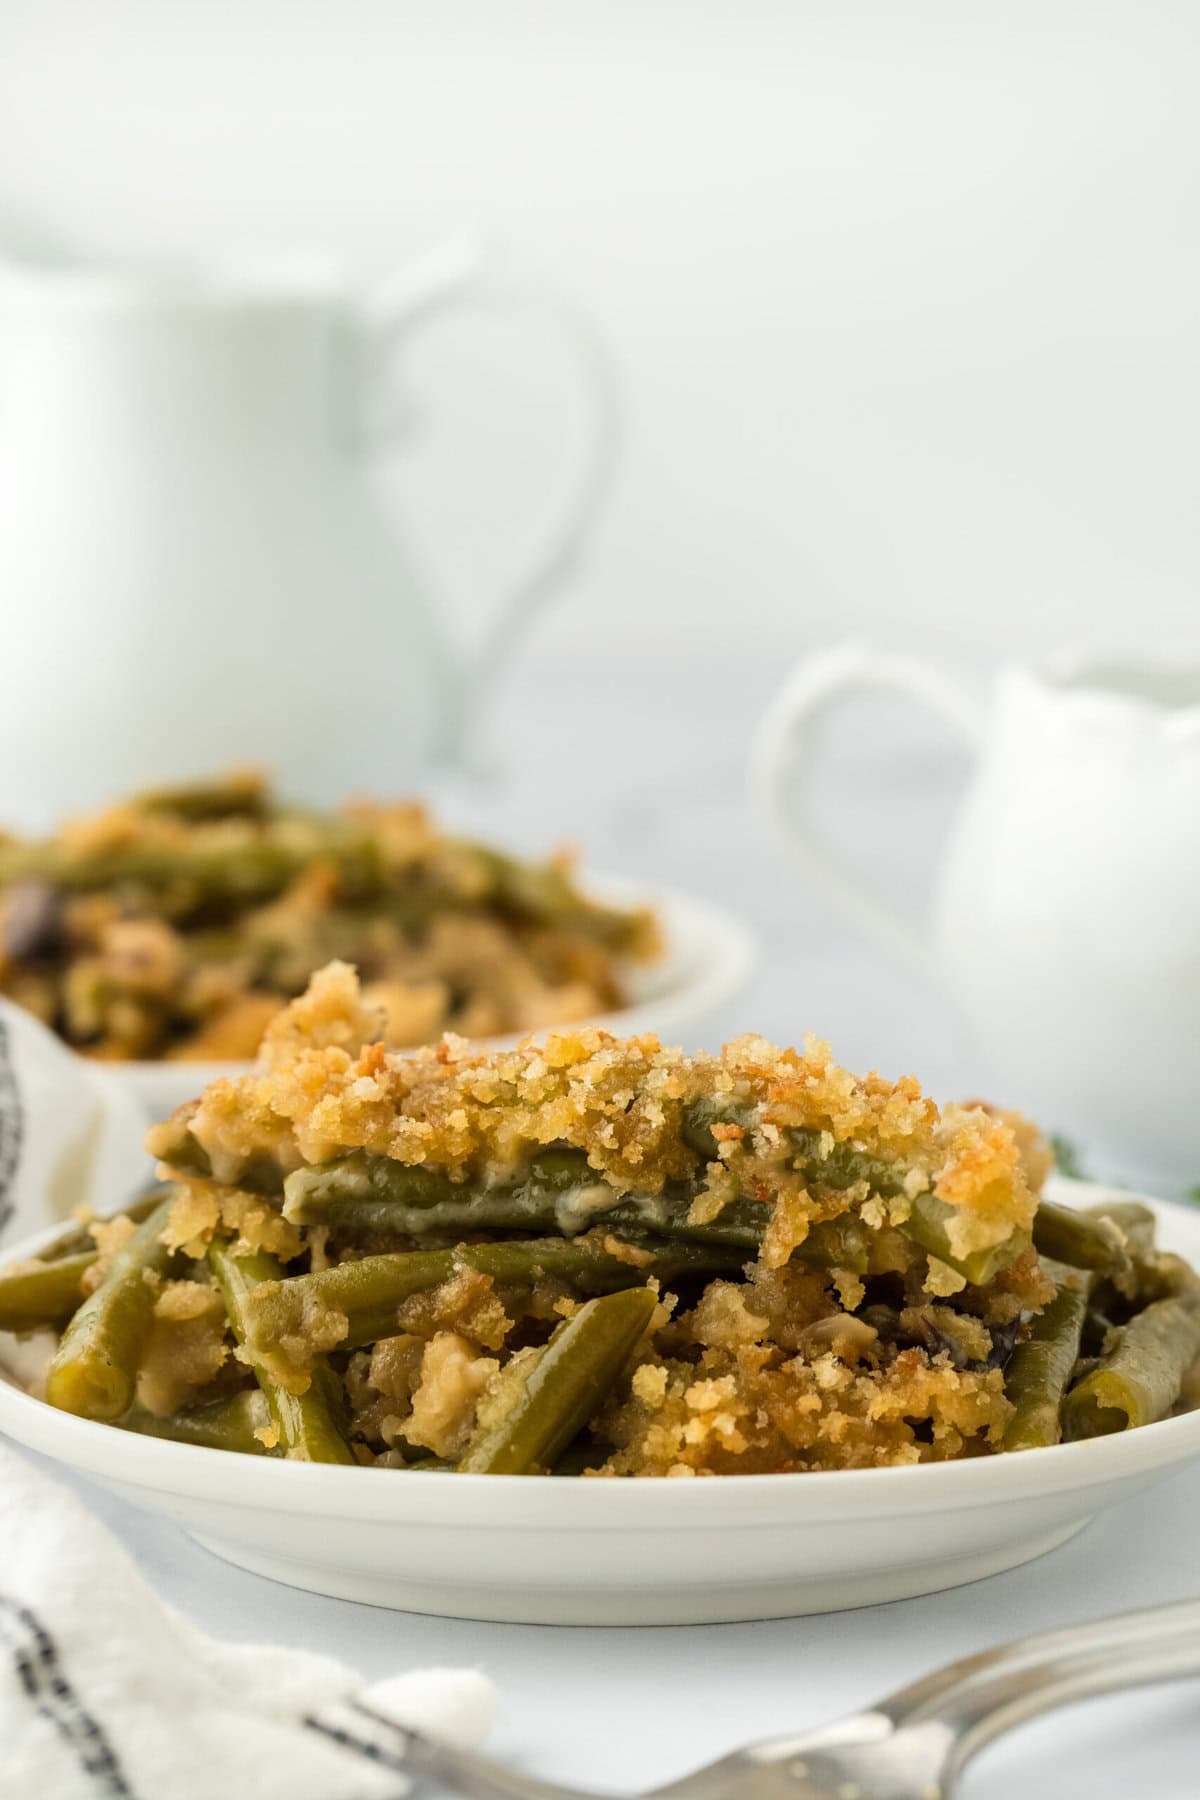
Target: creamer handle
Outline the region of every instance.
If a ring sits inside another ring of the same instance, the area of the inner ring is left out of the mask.
[[[490,246],[470,237],[451,241],[413,268],[376,284],[360,302],[359,318],[376,350],[389,357],[419,329],[449,309],[497,314],[559,340],[574,365],[582,422],[567,494],[550,518],[544,520],[514,570],[502,580],[477,641],[451,654],[446,693],[441,698],[435,754],[451,764],[467,758],[485,689],[514,650],[543,606],[564,584],[582,550],[607,489],[615,463],[619,432],[618,388],[610,358],[593,325],[572,300],[548,283],[508,273]]]
[[[984,733],[979,708],[970,695],[936,670],[913,658],[885,653],[852,640],[802,660],[775,695],[757,729],[751,750],[750,779],[753,796],[779,833],[867,929],[889,949],[928,972],[933,962],[929,943],[830,848],[812,824],[807,801],[807,778],[817,763],[821,726],[834,708],[853,693],[886,690],[902,693],[928,706],[978,749]]]

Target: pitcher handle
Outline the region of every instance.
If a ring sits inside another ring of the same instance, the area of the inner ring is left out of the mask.
[[[752,795],[780,835],[795,847],[840,900],[883,945],[929,974],[934,963],[927,940],[873,891],[827,844],[812,823],[800,775],[815,764],[820,726],[837,705],[856,691],[897,691],[926,705],[978,749],[984,732],[976,705],[968,694],[936,670],[915,659],[874,650],[857,642],[848,642],[803,660],[792,672],[766,710],[753,740],[749,769]]]
[[[619,396],[615,374],[605,346],[589,319],[570,298],[548,283],[505,273],[492,246],[467,236],[448,243],[415,266],[376,285],[360,304],[359,317],[376,352],[387,354],[435,316],[450,308],[484,310],[547,329],[566,347],[574,363],[583,409],[582,445],[566,497],[552,518],[545,520],[524,558],[504,583],[474,647],[459,652],[438,717],[434,752],[451,763],[462,759],[485,687],[575,564],[607,490],[615,463],[619,432]]]

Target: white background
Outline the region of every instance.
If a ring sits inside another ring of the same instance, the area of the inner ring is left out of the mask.
[[[380,269],[422,250],[450,226],[481,225],[586,301],[608,336],[628,398],[627,460],[585,577],[539,643],[562,657],[622,641],[664,653],[740,643],[770,661],[855,626],[985,664],[1002,648],[1180,639],[1195,622],[1200,553],[1194,502],[1200,366],[1200,113],[1195,100],[1200,11],[1186,0],[824,3],[585,0],[556,4],[214,0],[202,7],[139,0],[6,2],[0,9],[0,208],[13,222],[101,252],[332,251],[358,269]],[[404,479],[465,607],[474,603],[554,452],[553,392],[521,347],[444,330],[413,361],[422,391],[439,394],[434,443]]]
[[[585,567],[500,689],[490,723],[501,779],[448,797],[481,825],[532,844],[583,837],[597,864],[709,894],[748,917],[765,950],[753,991],[713,1031],[752,1027],[787,1042],[814,1025],[853,1067],[918,1068],[936,1094],[977,1092],[986,1072],[934,992],[861,942],[747,813],[741,774],[748,732],[789,660],[852,629],[930,654],[981,681],[998,658],[1088,644],[1167,649],[1197,636],[1196,419],[1200,387],[1200,108],[1196,103],[1200,8],[1187,4],[642,4],[260,4],[0,3],[0,209],[10,233],[104,255],[322,251],[366,275],[421,252],[448,227],[481,226],[584,300],[606,334],[627,396],[624,462]],[[232,1573],[114,1505],[105,1509],[166,1593],[215,1631],[319,1644],[378,1674],[416,1658],[477,1659],[501,1680],[506,1708],[498,1749],[550,1774],[632,1787],[742,1739],[859,1704],[943,1659],[1023,1630],[1182,1592],[1191,1577],[1195,1483],[1189,1477],[1031,1569],[946,1597],[826,1620],[691,1633],[570,1633],[440,1624],[305,1598]],[[564,414],[555,369],[515,335],[448,325],[412,353],[410,381],[431,428],[395,473],[412,530],[441,568],[461,627],[485,606],[490,572],[517,546],[539,490],[556,480]],[[958,770],[934,729],[896,711],[838,736],[825,805],[876,876],[916,917]],[[1195,1785],[1194,1698],[1182,1689],[1054,1720],[991,1754],[970,1793],[1190,1795]]]

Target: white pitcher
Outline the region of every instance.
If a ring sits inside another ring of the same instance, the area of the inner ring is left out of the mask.
[[[946,981],[995,1068],[995,1097],[1022,1105],[1047,1126],[1076,1138],[1097,1168],[1184,1188],[1200,1183],[1200,668],[1118,662],[1037,672],[1015,667],[1003,671],[987,706],[923,663],[850,644],[807,660],[796,670],[763,719],[753,757],[754,784],[779,825],[850,909],[883,941]],[[915,933],[875,890],[835,859],[812,827],[803,795],[805,766],[814,764],[822,719],[856,690],[897,690],[930,706],[977,751],[975,775],[942,863],[930,936]]]
[[[545,291],[501,278],[484,252],[459,243],[363,293],[326,274],[236,267],[172,271],[5,267],[0,283],[0,823],[37,824],[130,788],[253,761],[267,766],[294,796],[326,801],[350,789],[400,790],[430,756],[459,747],[479,705],[481,684],[567,571],[603,490],[614,450],[614,401],[606,360],[573,309]],[[414,329],[449,305],[498,307],[568,340],[583,385],[586,437],[566,505],[494,604],[483,642],[468,654],[450,644],[434,595],[370,474],[396,412],[394,359]]]

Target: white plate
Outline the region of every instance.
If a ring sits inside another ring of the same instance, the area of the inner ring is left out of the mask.
[[[670,1043],[692,1035],[741,992],[756,961],[751,936],[738,920],[710,903],[672,892],[648,895],[629,883],[609,877],[581,877],[588,892],[621,905],[651,905],[661,920],[666,947],[664,955],[649,965],[631,965],[625,978],[633,999],[629,1006],[590,1021],[621,1035],[653,1030]],[[137,1096],[149,1117],[164,1118],[217,1077],[244,1073],[249,1063],[151,1062],[109,1063],[103,1067]],[[523,1033],[480,1041],[491,1047],[512,1046]]]
[[[0,1430],[96,1478],[120,1497],[181,1524],[196,1540],[234,1564],[294,1586],[377,1605],[457,1617],[558,1624],[681,1624],[789,1616],[894,1600],[958,1585],[1025,1563],[1067,1541],[1101,1510],[1123,1502],[1200,1452],[1200,1411],[1118,1436],[1015,1455],[895,1469],[694,1480],[578,1480],[399,1472],[283,1463],[155,1440],[64,1415],[0,1379]],[[1155,1202],[1165,1245],[1200,1262],[1200,1212]],[[1090,1202],[1108,1191],[1059,1182],[1060,1197]],[[9,1254],[30,1254],[45,1234]]]

